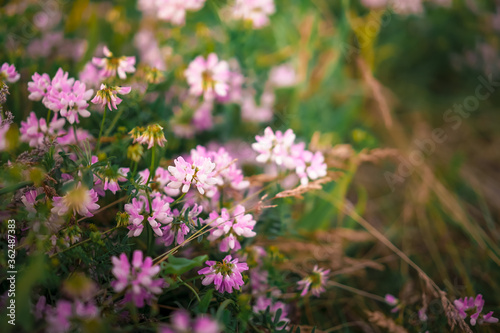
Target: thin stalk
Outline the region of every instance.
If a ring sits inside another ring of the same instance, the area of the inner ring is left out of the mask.
[[[104,126],[105,121],[106,113],[107,108],[105,106],[104,108],[103,116],[102,120],[99,134],[95,151],[95,155],[97,155],[97,153],[99,150],[101,142],[101,138]]]

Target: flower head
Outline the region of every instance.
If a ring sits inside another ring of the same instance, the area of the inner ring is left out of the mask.
[[[184,25],[185,21],[186,11],[195,11],[200,10],[203,6],[206,0],[158,0],[154,1],[146,0],[140,0],[138,5],[141,10],[147,13],[155,15],[162,20],[168,21],[175,25]]]
[[[206,189],[213,185],[218,181],[214,178],[215,172],[214,173],[215,165],[210,159],[211,158],[200,157],[196,159],[191,163],[186,162],[183,157],[179,157],[173,161],[176,166],[169,166],[168,170],[171,174],[170,178],[171,182],[167,186],[174,189],[178,189],[182,187],[182,192],[187,193],[191,185],[193,185],[198,189],[199,193],[203,195]]]
[[[103,108],[107,105],[111,112],[114,108],[116,111],[118,105],[122,102],[122,99],[117,96],[117,94],[127,94],[131,92],[131,87],[122,87],[116,86],[108,87],[104,84],[101,84],[100,90],[98,90],[95,97],[90,101],[95,104],[100,104]]]
[[[244,284],[241,273],[242,272],[249,269],[246,263],[238,263],[238,259],[232,259],[231,255],[229,255],[224,258],[222,262],[210,261],[206,261],[206,265],[210,267],[206,267],[198,271],[198,274],[205,276],[202,282],[203,285],[207,285],[214,283],[216,291],[223,293],[225,291],[232,294],[233,289],[239,290]]]
[[[83,216],[91,217],[93,216],[92,212],[96,210],[100,207],[97,203],[98,199],[97,193],[92,189],[88,189],[84,186],[79,183],[74,189],[68,192],[65,196],[61,197],[53,197],[54,202],[53,203],[54,207],[52,208],[51,212],[60,216],[72,211],[75,215],[77,213]]]
[[[474,327],[477,323],[481,324],[485,322],[488,323],[494,323],[498,322],[498,318],[493,317],[493,311],[491,311],[485,315],[481,314],[485,303],[483,298],[481,294],[479,294],[475,297],[466,297],[458,299],[454,301],[454,305],[458,312],[460,316],[464,319],[470,314],[470,324]]]
[[[41,146],[46,138],[50,137],[54,137],[65,132],[62,129],[65,123],[65,118],[58,118],[57,114],[55,114],[51,122],[48,125],[44,118],[37,119],[35,112],[31,112],[29,117],[24,121],[21,122],[21,126],[20,131],[21,135],[20,140],[24,142],[28,142],[31,147],[37,147]]]
[[[225,252],[232,250],[237,250],[242,247],[236,237],[240,236],[248,238],[257,235],[253,230],[256,223],[251,214],[245,214],[245,208],[241,205],[237,205],[234,210],[231,216],[226,208],[222,209],[220,217],[215,213],[210,214],[210,219],[216,221],[210,224],[215,227],[208,238],[210,240],[214,240],[222,236],[225,236],[220,245],[220,251]]]
[[[313,270],[311,274],[297,283],[298,285],[298,289],[301,290],[302,288],[301,296],[305,296],[310,288],[314,296],[319,297],[320,293],[325,291],[325,287],[330,270],[326,270],[322,268],[320,268],[316,265]]]
[[[146,219],[157,236],[163,236],[163,233],[161,229],[162,224],[166,224],[172,222],[173,218],[170,210],[169,199],[165,197],[158,196],[153,199],[152,204],[151,216]],[[146,199],[142,196],[138,198],[133,198],[131,203],[125,205],[124,209],[129,215],[129,230],[128,237],[138,237],[142,232],[144,227],[143,223],[144,219],[144,212],[149,210],[148,203]]]
[[[16,70],[15,66],[13,65],[9,65],[8,63],[4,63],[0,68],[0,82],[2,81],[6,81],[10,83],[14,83],[18,81],[20,77],[20,75]]]
[[[133,301],[137,307],[143,307],[146,303],[150,304],[152,299],[157,295],[162,293],[162,289],[166,284],[163,279],[153,279],[161,269],[158,265],[154,266],[151,257],[146,257],[143,261],[143,252],[136,250],[130,263],[125,253],[122,253],[119,258],[113,256],[112,259],[113,266],[112,273],[118,279],[112,282],[112,286],[116,292],[126,291],[124,299],[126,302]]]
[[[237,0],[232,10],[233,18],[247,20],[251,22],[254,29],[258,29],[263,27],[269,24],[269,16],[275,13],[275,7],[274,0]]]
[[[91,60],[93,64],[101,69],[100,75],[104,77],[113,77],[117,74],[122,79],[126,79],[126,73],[134,73],[136,60],[134,56],[128,57],[124,56],[118,57],[114,57],[112,52],[104,45],[103,52],[106,58],[99,58],[95,57]]]
[[[178,310],[172,314],[171,321],[170,325],[160,328],[160,333],[186,333],[190,332],[197,333],[218,333],[222,332],[221,328],[217,322],[209,317],[205,316],[198,317],[192,320],[188,312],[184,310]]]
[[[215,53],[210,53],[206,59],[202,56],[196,57],[189,65],[184,74],[190,87],[190,93],[194,95],[199,96],[203,94],[205,99],[212,99],[215,97],[225,97],[228,93],[229,87],[228,82],[230,75],[229,67],[227,61],[220,61]]]
[[[168,142],[167,141],[164,136],[163,127],[157,124],[152,125],[148,125],[147,128],[139,127],[135,128],[129,132],[134,140],[133,142],[136,142],[142,144],[148,144],[148,149],[151,149],[155,144],[163,148],[164,142]]]

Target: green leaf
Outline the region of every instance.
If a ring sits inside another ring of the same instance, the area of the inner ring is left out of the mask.
[[[209,289],[202,298],[201,301],[198,306],[198,309],[200,313],[206,313],[210,304],[213,294],[214,289]]]
[[[87,169],[83,173],[82,179],[83,183],[86,187],[90,189],[93,188],[93,181],[94,179],[92,171]]]
[[[181,258],[177,258],[173,256],[169,256],[168,262],[163,265],[163,274],[171,274],[180,275],[196,267],[202,266],[204,262],[208,259],[208,255],[203,255],[197,257],[193,259]]]

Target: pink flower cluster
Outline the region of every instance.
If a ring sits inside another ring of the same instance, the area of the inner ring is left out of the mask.
[[[92,212],[96,210],[100,207],[97,203],[98,199],[98,196],[94,189],[87,189],[79,183],[75,188],[69,191],[66,195],[62,197],[56,196],[53,197],[53,207],[51,211],[54,214],[61,216],[71,212],[76,215],[77,214],[88,217],[92,217],[93,216]]]
[[[269,16],[273,15],[276,11],[275,7],[274,0],[236,0],[234,7],[232,9],[232,14],[234,18],[239,19],[247,20],[251,22],[254,29],[258,29],[268,25],[269,23]]]
[[[54,115],[51,122],[48,125],[44,118],[37,119],[35,112],[31,112],[26,122],[22,121],[20,131],[21,135],[20,140],[23,142],[28,142],[31,147],[38,147],[42,146],[46,138],[53,138],[66,133],[62,129],[65,123],[65,118],[58,118],[57,114]]]
[[[138,5],[139,9],[146,14],[156,16],[160,19],[170,22],[175,25],[184,25],[185,23],[186,11],[199,11],[204,5],[206,0],[139,0]]]
[[[219,61],[218,56],[214,53],[210,53],[206,59],[202,56],[196,57],[189,65],[184,74],[190,87],[190,93],[196,96],[204,95],[205,100],[211,100],[217,97],[224,97],[228,95],[229,87],[228,82],[230,78],[230,73],[228,63],[225,61]]]
[[[486,323],[497,323],[500,319],[493,317],[493,310],[484,315],[482,313],[485,302],[481,294],[478,294],[475,298],[471,296],[458,299],[454,301],[454,305],[457,310],[459,314],[463,319],[467,318],[469,311],[470,315],[470,325],[475,326],[478,322],[479,324]]]
[[[232,158],[225,148],[221,147],[217,150],[209,150],[202,146],[198,146],[191,151],[191,158],[195,160],[201,157],[209,158],[215,165],[215,176],[217,183],[215,184],[219,186],[228,185],[235,189],[240,190],[247,188],[249,186],[249,182],[244,180],[242,170],[235,164],[236,160]]]
[[[209,219],[215,222],[210,222],[210,225],[215,227],[212,231],[208,239],[212,241],[222,237],[224,237],[219,246],[220,252],[227,252],[231,250],[239,250],[241,246],[236,236],[246,237],[247,238],[253,237],[257,234],[253,230],[256,223],[251,214],[245,214],[245,207],[241,205],[237,205],[231,215],[226,208],[222,209],[220,216],[215,212],[211,212]]]
[[[116,86],[108,87],[104,84],[101,84],[100,88],[97,92],[95,97],[90,101],[93,103],[99,105],[103,108],[107,105],[111,112],[114,108],[116,111],[118,105],[122,102],[122,99],[117,96],[117,94],[127,94],[131,92],[131,87],[122,87]]]
[[[256,301],[256,303],[253,307],[253,312],[257,313],[262,312],[260,313],[265,313],[268,308],[269,312],[272,316],[273,321],[276,320],[277,311],[281,308],[281,313],[277,323],[284,322],[282,326],[276,328],[283,328],[291,320],[287,318],[288,313],[287,309],[286,304],[280,301],[274,301],[270,298],[263,296],[259,296]]]
[[[259,154],[256,159],[260,163],[272,162],[278,166],[287,169],[294,170],[300,179],[301,184],[306,185],[310,180],[314,180],[326,176],[327,172],[327,166],[324,160],[324,155],[320,152],[313,153],[305,149],[305,143],[295,143],[296,136],[290,128],[283,133],[279,131],[274,132],[269,126],[264,130],[264,136],[256,136],[257,142],[252,144],[252,148]]]
[[[87,90],[85,84],[73,78],[68,78],[68,73],[59,68],[54,78],[50,79],[49,74],[41,74],[35,73],[32,77],[32,81],[28,83],[29,99],[36,101],[42,100],[43,103],[47,108],[56,112],[60,112],[61,116],[66,117],[70,124],[79,123],[79,116],[84,117],[90,117],[90,112],[86,109],[89,105],[87,101],[91,98],[93,91],[92,89]]]
[[[171,182],[167,186],[173,189],[181,189],[183,193],[187,193],[191,185],[194,185],[198,190],[200,194],[204,195],[206,189],[217,183],[215,176],[215,164],[208,157],[200,157],[193,159],[192,163],[186,162],[182,156],[174,160],[175,166],[169,166],[167,170],[171,173],[170,178]]]
[[[134,251],[131,263],[123,252],[119,258],[113,256],[112,259],[113,266],[112,273],[118,279],[112,282],[112,286],[116,292],[121,292],[126,291],[124,299],[125,302],[133,301],[137,307],[143,307],[145,303],[150,304],[153,299],[162,292],[162,289],[166,284],[162,278],[154,279],[160,270],[158,265],[154,266],[151,257],[146,257],[143,261],[143,253],[138,250]]]
[[[152,206],[151,213],[147,220],[153,230],[157,236],[162,237],[163,233],[161,229],[162,225],[172,222],[173,218],[169,205],[171,201],[171,199],[165,196],[158,195],[153,199],[151,204]],[[129,215],[129,223],[130,221],[128,237],[138,237],[142,232],[144,228],[143,222],[144,218],[144,211],[150,211],[148,203],[145,197],[142,196],[138,198],[133,198],[131,203],[125,205],[125,210]]]
[[[135,66],[136,60],[134,56],[130,57],[124,56],[118,57],[114,57],[112,52],[105,45],[103,48],[104,58],[95,57],[92,59],[92,63],[99,68],[101,68],[99,75],[103,77],[113,77],[118,74],[120,79],[126,79],[128,73],[135,73]]]
[[[185,333],[189,332],[198,333],[221,333],[222,330],[219,324],[214,320],[206,316],[198,317],[192,320],[188,312],[184,310],[178,310],[172,314],[171,320],[171,324],[167,327],[168,326],[161,327],[159,331],[161,333]]]
[[[37,318],[41,318],[44,314],[48,325],[47,331],[58,333],[63,333],[70,332],[72,327],[72,322],[75,320],[87,320],[99,317],[99,308],[92,302],[83,302],[77,299],[73,302],[66,300],[58,300],[55,306],[53,307],[46,305],[46,300],[44,296],[41,296],[37,303],[34,313]]]
[[[198,274],[205,276],[201,283],[204,285],[208,285],[214,283],[215,290],[221,293],[225,291],[229,293],[233,293],[233,289],[238,290],[244,285],[241,273],[242,272],[249,269],[246,263],[238,263],[238,259],[232,259],[231,255],[229,255],[224,258],[222,262],[210,261],[206,261],[206,265],[210,267],[206,267],[198,271]]]
[[[10,83],[14,83],[18,81],[20,77],[20,75],[16,70],[15,66],[13,65],[9,65],[8,63],[4,63],[0,68],[0,82],[4,81],[4,80]]]
[[[310,288],[314,296],[318,297],[323,292],[324,292],[328,276],[330,269],[326,270],[315,265],[311,274],[298,282],[298,289],[302,291],[300,296],[305,296]]]

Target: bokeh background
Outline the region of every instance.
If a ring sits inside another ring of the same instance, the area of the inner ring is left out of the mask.
[[[418,272],[366,228],[366,223],[379,231],[396,246],[451,298],[484,294],[488,310],[500,312],[500,148],[500,56],[500,2],[484,0],[361,0],[276,0],[276,11],[269,26],[256,30],[228,19],[225,13],[226,1],[209,0],[201,10],[187,14],[185,26],[178,27],[149,18],[138,9],[136,1],[49,0],[45,1],[0,1],[0,62],[14,63],[21,74],[21,81],[11,89],[5,109],[13,111],[17,125],[32,112],[42,112],[43,105],[27,100],[27,85],[33,72],[55,73],[60,66],[76,77],[87,62],[106,45],[117,54],[134,55],[143,62],[149,53],[142,45],[147,35],[157,43],[164,80],[145,92],[132,92],[112,126],[123,133],[139,123],[157,122],[164,126],[169,145],[167,158],[209,141],[232,143],[240,150],[268,125],[276,129],[292,128],[299,137],[325,152],[339,170],[339,176],[318,193],[305,194],[305,201],[285,201],[272,211],[269,225],[260,226],[269,238],[260,241],[293,258],[286,265],[298,270],[314,261],[326,262],[332,270],[332,281],[355,288],[357,292],[340,287],[328,292],[328,296],[307,304],[304,310],[294,312],[296,322],[326,331],[397,331],[381,322],[376,312],[388,313],[387,306],[358,292],[382,296],[390,292],[409,306],[392,319],[410,331],[419,332],[422,325],[410,323],[426,287]],[[185,86],[183,71],[195,56],[215,52],[223,59],[236,58],[258,105],[270,72],[276,65],[287,64],[295,70],[295,85],[276,90],[272,116],[265,122],[246,121],[238,104],[217,105],[214,110],[214,127],[180,138],[179,130],[189,131],[192,110],[175,96],[178,86]],[[449,331],[439,306],[430,312],[431,332]],[[97,137],[101,117],[89,117],[81,124]],[[106,154],[125,157],[118,143],[107,146]],[[498,325],[474,330],[494,332]]]

